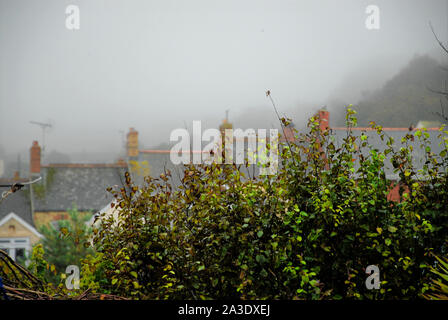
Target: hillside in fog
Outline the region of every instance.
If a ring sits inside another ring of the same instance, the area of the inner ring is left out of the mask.
[[[442,121],[441,117],[435,113],[441,112],[441,105],[444,106],[445,102],[443,97],[432,91],[442,91],[446,84],[446,80],[447,72],[444,68],[444,66],[429,56],[415,56],[405,67],[389,80],[380,88],[370,93],[365,94],[358,103],[354,104],[354,109],[358,111],[359,123],[360,126],[368,126],[370,121],[374,121],[384,126],[393,127],[408,127],[411,125],[416,125],[420,120],[429,121]],[[333,119],[338,126],[344,125],[344,120],[343,113],[345,106],[338,106],[339,111]]]

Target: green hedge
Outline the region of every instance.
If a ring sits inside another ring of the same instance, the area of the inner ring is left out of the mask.
[[[427,148],[429,136],[424,131],[410,132],[402,141],[402,147],[396,150],[392,147],[393,142],[379,126],[371,124],[384,142],[385,151],[373,149],[365,135],[355,136],[350,129],[356,125],[355,111],[347,110],[348,134],[342,146],[337,147],[329,133],[319,131],[318,119],[311,118],[308,132],[298,135],[297,142],[281,145],[281,164],[277,175],[254,178],[244,176],[245,169],[234,165],[203,165],[187,167],[179,190],[171,188],[169,171],[158,179],[147,178],[147,185],[139,190],[127,174],[125,187],[113,192],[121,209],[118,222],[111,217],[102,217],[93,237],[98,256],[84,261],[82,284],[100,291],[143,299],[216,299],[223,298],[256,299],[272,298],[277,299],[412,299],[420,297],[428,288],[430,281],[429,267],[433,262],[429,252],[439,255],[446,251],[447,211],[447,131],[441,131],[442,152],[436,155]],[[400,188],[401,202],[390,201],[387,196],[392,182],[386,179],[384,167],[389,157],[406,188]],[[418,139],[425,148],[427,163],[419,172],[412,162],[410,139]],[[367,290],[365,268],[376,264],[380,270],[381,289]],[[287,125],[289,120],[283,119],[283,125]],[[417,175],[427,177],[418,180]]]

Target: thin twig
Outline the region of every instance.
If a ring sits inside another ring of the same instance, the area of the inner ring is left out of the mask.
[[[270,100],[273,106],[275,112],[280,123],[285,140],[288,145],[289,149],[290,152],[295,166],[297,165],[295,161],[295,159],[292,153],[291,145],[290,144],[287,136],[286,135],[285,128],[281,118],[279,114],[274,101],[271,95],[271,93],[269,89],[266,93],[266,96],[269,97]]]
[[[448,50],[441,41],[440,41],[435,32],[431,22],[429,22],[429,25],[434,36],[436,40],[442,49],[447,53],[448,53]]]

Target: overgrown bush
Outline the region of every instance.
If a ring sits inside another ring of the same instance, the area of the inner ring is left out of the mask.
[[[72,208],[67,210],[69,218],[56,221],[52,224],[42,226],[39,230],[44,236],[33,252],[32,261],[32,266],[43,265],[41,261],[45,261],[46,272],[42,270],[38,272],[46,281],[57,284],[61,281],[61,274],[65,274],[66,266],[73,265],[81,266],[81,260],[93,253],[92,248],[85,245],[92,235],[90,226],[87,223],[91,216],[90,214],[83,214],[79,212],[75,205]]]
[[[446,252],[447,210],[447,131],[441,131],[442,152],[436,155],[428,148],[428,135],[425,131],[410,132],[404,137],[398,150],[393,147],[394,140],[387,136],[380,126],[371,124],[384,142],[384,150],[377,150],[369,144],[367,135],[355,136],[350,129],[357,124],[354,112],[349,109],[347,113],[347,136],[339,147],[329,131],[321,132],[317,118],[310,119],[308,132],[297,136],[297,141],[281,144],[281,163],[277,176],[245,177],[245,167],[219,164],[186,166],[181,188],[175,190],[170,183],[170,172],[161,175],[159,179],[146,178],[146,187],[136,187],[127,173],[125,186],[120,190],[113,191],[119,211],[118,217],[103,216],[94,232],[94,244],[99,256],[85,261],[82,276],[88,279],[83,285],[115,294],[138,298],[161,299],[210,299],[224,298],[257,299],[271,298],[280,299],[413,299],[421,296],[429,287],[430,250],[436,254]],[[387,197],[393,182],[386,179],[385,166],[388,161],[392,163],[404,186],[400,191],[401,202],[394,202]],[[381,289],[369,291],[365,285],[366,277],[365,268],[374,264],[380,268]],[[421,170],[417,170],[412,157],[412,146],[407,142],[416,138],[423,144],[427,161]],[[283,126],[290,121],[283,119]]]

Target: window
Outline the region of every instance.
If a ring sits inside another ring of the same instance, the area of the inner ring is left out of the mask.
[[[25,248],[16,248],[15,251],[15,260],[20,263],[21,262],[25,262],[26,258],[25,252],[26,252]]]
[[[4,250],[14,261],[25,262],[26,256],[30,251],[31,247],[29,238],[0,238],[0,249]]]

